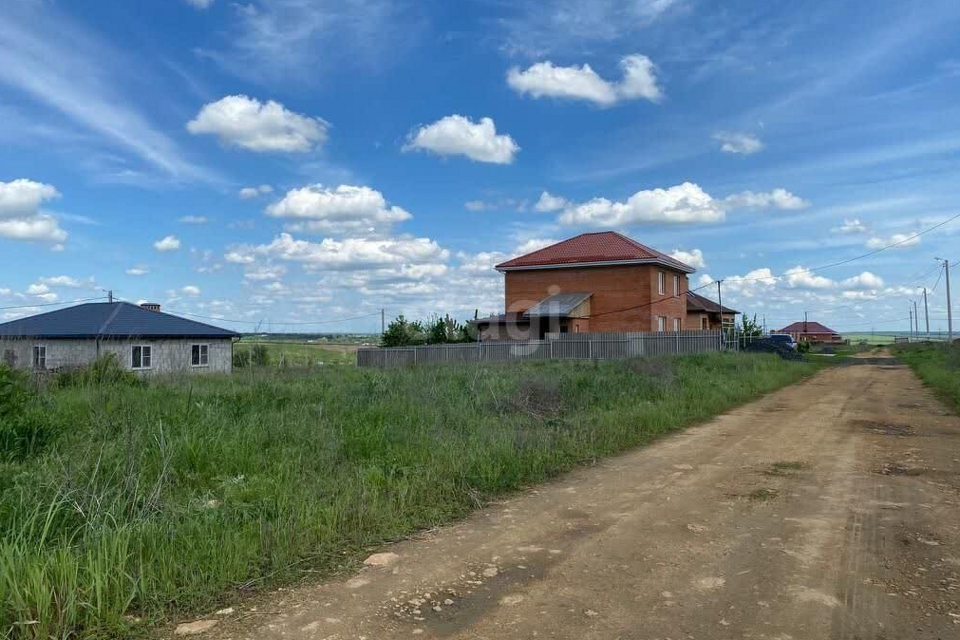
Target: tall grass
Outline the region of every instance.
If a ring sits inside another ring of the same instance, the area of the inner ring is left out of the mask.
[[[602,456],[609,455],[710,416],[812,373],[815,364],[783,362],[770,355],[707,354],[643,362],[539,362],[507,365],[380,370],[340,368],[306,374],[290,370],[246,370],[232,376],[175,378],[138,385],[118,383],[51,386],[37,399],[62,425],[56,436],[28,458],[9,456],[0,465],[0,634],[16,639],[120,636],[130,634],[130,615],[150,622],[208,609],[246,590],[294,578],[302,568],[328,573],[351,565],[371,547],[462,516],[486,500]]]
[[[934,389],[940,397],[949,403],[956,411],[960,411],[960,344],[940,343],[916,343],[895,345],[894,355],[903,362],[911,366],[923,381]]]

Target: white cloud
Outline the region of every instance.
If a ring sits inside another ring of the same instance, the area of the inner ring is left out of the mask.
[[[199,225],[208,223],[210,219],[204,216],[199,216],[187,215],[179,218],[179,222],[186,224],[195,224]]]
[[[759,152],[764,148],[764,144],[758,137],[753,134],[741,132],[718,132],[712,137],[716,140],[721,143],[721,151],[729,153],[748,155]]]
[[[169,252],[179,250],[181,243],[177,236],[169,235],[154,243],[155,250],[162,252]]]
[[[561,210],[567,207],[570,203],[564,198],[559,196],[555,196],[544,190],[534,207],[537,212],[552,212]]]
[[[707,267],[703,254],[703,252],[699,249],[693,249],[689,251],[676,249],[669,255],[673,258],[696,269],[702,269]]]
[[[195,135],[206,134],[216,135],[223,144],[238,147],[257,152],[307,152],[321,145],[326,141],[329,124],[321,118],[310,117],[292,112],[279,103],[271,100],[264,103],[244,95],[231,95],[203,106],[197,116],[187,124],[187,129]]]
[[[273,281],[278,280],[284,276],[287,272],[287,268],[282,265],[258,265],[250,267],[246,270],[243,277],[247,280],[256,282],[263,281]]]
[[[426,150],[442,156],[455,155],[463,155],[475,161],[499,164],[511,164],[520,148],[511,136],[504,134],[498,134],[493,119],[486,117],[476,123],[464,116],[450,115],[432,124],[423,126],[409,135],[404,150]]]
[[[258,187],[245,187],[239,190],[238,195],[241,199],[251,199],[259,197],[261,195],[272,193],[275,189],[270,185],[265,184]]]
[[[185,0],[190,4],[199,9],[207,9],[212,5],[215,0]]]
[[[868,271],[865,271],[860,274],[844,280],[841,283],[844,288],[853,289],[879,289],[884,286],[884,282],[881,277]]]
[[[467,210],[474,212],[479,212],[485,210],[488,204],[481,200],[473,200],[471,201],[467,201],[464,205]]]
[[[268,207],[267,214],[274,217],[297,221],[296,230],[337,233],[356,232],[371,232],[389,225],[411,219],[411,214],[398,206],[389,206],[381,192],[365,186],[341,185],[332,189],[318,184],[289,191],[284,198]]]
[[[646,56],[635,54],[623,58],[620,63],[623,76],[619,82],[611,82],[602,78],[588,65],[565,67],[553,65],[551,61],[539,62],[522,71],[516,67],[509,69],[507,76],[507,84],[518,93],[531,95],[535,98],[548,97],[589,101],[601,106],[610,106],[622,100],[643,99],[656,102],[662,98],[662,92],[657,83],[654,64]]]
[[[149,268],[143,265],[136,265],[127,269],[126,270],[126,274],[133,276],[141,276],[149,274]]]
[[[57,243],[65,242],[68,236],[54,217],[41,211],[40,207],[46,202],[60,197],[58,191],[51,185],[26,179],[17,179],[10,182],[0,182],[0,237],[18,240]]]
[[[256,260],[256,258],[248,252],[244,252],[236,250],[230,250],[224,256],[224,260],[229,263],[238,264],[253,264]]]
[[[898,248],[906,248],[919,245],[922,239],[914,234],[910,234],[896,233],[887,238],[877,237],[872,237],[866,242],[866,247],[872,249],[881,249],[889,247]]]
[[[772,208],[784,210],[798,210],[808,207],[810,203],[782,188],[776,188],[769,192],[760,192],[746,191],[726,197],[725,202],[733,207],[742,208]]]
[[[193,285],[188,285],[181,288],[180,291],[182,294],[194,297],[201,295],[201,290],[197,286]]]
[[[52,185],[41,183],[26,179],[17,179],[10,182],[0,182],[0,219],[11,218],[25,218],[35,216],[43,203],[60,197],[59,193]]]
[[[37,296],[49,293],[50,289],[48,285],[44,283],[35,283],[30,285],[29,285],[26,291],[27,295]]]
[[[345,270],[442,262],[449,258],[449,252],[428,238],[417,238],[404,236],[396,238],[348,238],[341,240],[326,238],[319,242],[299,240],[287,233],[282,233],[267,245],[235,247],[226,258],[230,262],[250,263],[261,257],[304,263],[307,267],[316,270]]]
[[[524,255],[538,250],[557,243],[559,241],[555,239],[545,238],[531,238],[518,245],[515,250],[515,254],[520,255]]]
[[[788,287],[796,289],[830,289],[836,287],[836,282],[828,278],[812,273],[808,270],[800,266],[796,266],[786,271],[784,277],[784,281]]]
[[[838,232],[848,234],[865,233],[868,231],[868,227],[858,218],[852,219],[845,219],[843,225],[837,229]]]
[[[721,204],[695,184],[687,182],[665,189],[642,190],[636,193],[625,202],[613,202],[605,198],[596,198],[588,202],[568,207],[558,220],[564,225],[611,226],[626,226],[647,223],[685,224],[718,222],[724,220],[725,212]]]
[[[48,277],[40,277],[38,282],[51,287],[76,288],[83,288],[92,289],[96,286],[92,277],[86,280],[79,280],[70,276],[64,275]]]

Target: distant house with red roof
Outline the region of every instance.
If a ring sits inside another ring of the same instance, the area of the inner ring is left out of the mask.
[[[842,343],[844,340],[840,334],[818,322],[800,321],[802,322],[795,322],[774,333],[788,334],[792,335],[797,342],[804,341],[815,343]]]
[[[688,278],[695,270],[688,265],[619,233],[609,231],[583,234],[501,263],[495,266],[505,277],[505,313],[474,321],[485,340],[541,338],[547,333],[630,332],[697,330],[702,328],[699,314],[694,326],[688,326]],[[720,312],[718,307],[715,313],[719,323]],[[724,315],[735,311],[725,308]]]

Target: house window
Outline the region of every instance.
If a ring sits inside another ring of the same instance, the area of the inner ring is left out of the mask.
[[[673,275],[673,286],[674,296],[680,296],[680,279],[679,275]]]
[[[132,346],[132,360],[131,365],[132,369],[150,369],[152,366],[152,347],[145,345]]]
[[[661,296],[665,294],[665,273],[662,271],[658,271],[658,292]]]
[[[674,318],[673,321],[673,331],[678,333],[681,329],[681,322],[679,318]]]
[[[210,365],[209,364],[208,344],[192,344],[191,365],[197,367],[202,367]]]
[[[46,369],[46,346],[37,345],[33,347],[33,366],[35,369],[42,370]]]
[[[666,317],[658,316],[657,321],[657,332],[665,332],[666,326]]]

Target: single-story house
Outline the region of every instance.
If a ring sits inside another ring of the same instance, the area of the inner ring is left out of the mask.
[[[695,326],[688,326],[688,276],[695,272],[693,268],[663,253],[616,232],[609,231],[583,234],[501,263],[495,267],[505,278],[505,313],[473,321],[483,340],[519,340],[544,337],[547,333],[644,332],[656,331],[667,332],[702,328],[699,319]]]
[[[718,330],[723,327],[730,328],[736,324],[736,317],[740,312],[724,305],[722,313],[718,303],[692,291],[687,291],[687,312],[685,328],[693,330],[699,329],[704,330]]]
[[[113,354],[124,368],[143,374],[154,374],[180,372],[231,372],[233,344],[241,335],[233,331],[161,312],[158,304],[137,305],[125,302],[83,304],[0,324],[0,361],[14,368],[41,370],[79,367],[91,363],[103,354]]]
[[[797,342],[804,341],[815,343],[826,343],[830,344],[843,343],[844,339],[841,335],[820,323],[816,322],[800,321],[802,322],[795,322],[773,333],[788,334],[792,335]]]

